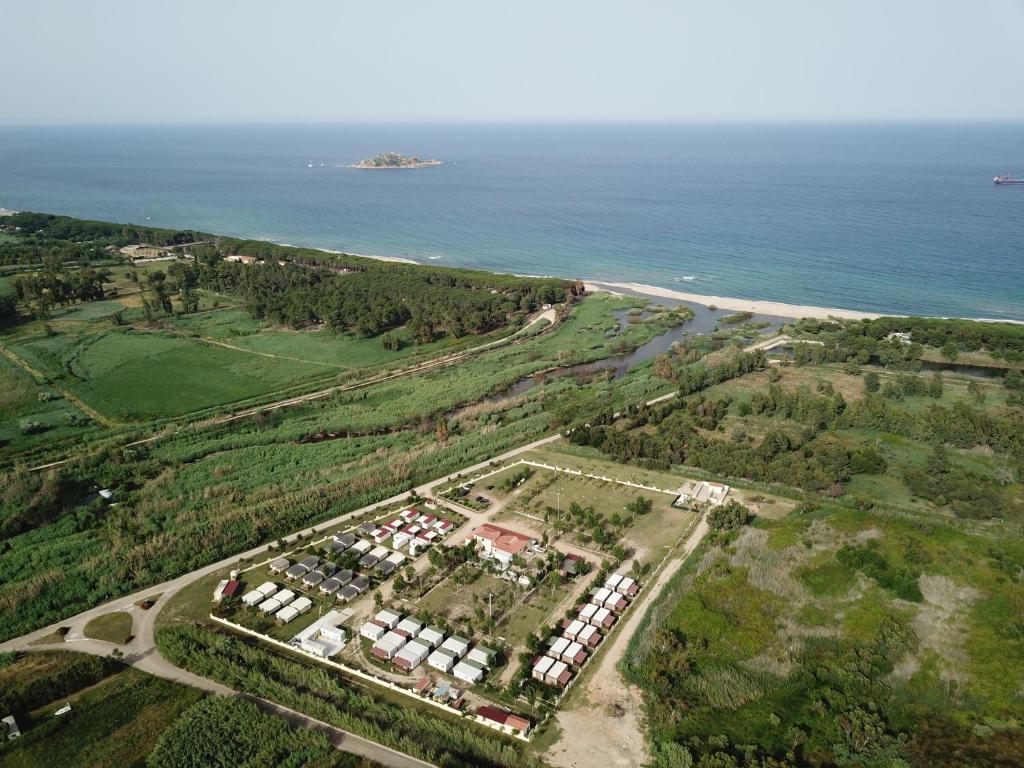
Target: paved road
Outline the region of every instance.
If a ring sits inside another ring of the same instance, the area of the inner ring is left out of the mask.
[[[239,558],[253,559],[270,553],[269,545],[263,545],[231,556],[179,577],[108,602],[20,637],[0,643],[0,652],[52,650],[71,650],[108,657],[116,648],[124,654],[124,662],[142,671],[216,694],[237,695],[237,691],[177,667],[160,655],[155,645],[154,632],[157,616],[177,592],[201,578],[237,565]],[[428,764],[310,717],[261,699],[255,700],[262,708],[275,713],[287,711],[289,720],[311,728],[328,731],[335,746],[393,768],[421,768]],[[123,646],[87,638],[83,629],[91,619],[116,611],[127,612],[133,618],[133,639]],[[501,462],[560,439],[562,435],[556,434],[532,442],[480,463],[418,486],[414,491],[421,496],[428,496],[435,485],[453,482],[459,475],[476,473],[488,467],[492,461]],[[317,524],[317,530],[336,526],[369,511],[404,501],[410,494],[404,493]],[[63,643],[48,643],[44,640],[61,628],[68,629]],[[299,534],[306,540],[315,535],[312,527],[283,539],[293,543]],[[138,603],[157,594],[161,595],[149,610],[140,609]]]

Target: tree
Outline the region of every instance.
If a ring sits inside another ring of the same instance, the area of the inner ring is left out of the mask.
[[[880,387],[880,378],[877,372],[873,371],[869,371],[864,374],[864,382],[866,391],[874,393],[879,391]]]
[[[18,316],[16,295],[10,294],[4,294],[0,296],[0,326],[10,324],[17,320]]]
[[[749,522],[750,513],[746,507],[734,500],[729,500],[723,504],[712,508],[707,515],[707,521],[711,529],[718,531],[734,530],[745,525]]]
[[[926,468],[929,475],[935,476],[947,474],[950,470],[951,466],[947,450],[944,445],[938,444],[934,448],[926,463]]]
[[[638,496],[637,498],[627,504],[627,510],[633,514],[638,516],[650,513],[653,509],[653,500],[643,496]]]
[[[960,350],[957,344],[954,341],[950,340],[942,345],[941,350],[941,355],[951,362],[956,360],[960,354]]]

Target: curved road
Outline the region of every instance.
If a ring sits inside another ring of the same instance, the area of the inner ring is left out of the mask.
[[[271,552],[269,543],[231,556],[179,577],[116,599],[17,638],[0,643],[0,652],[54,650],[71,650],[108,657],[115,649],[123,653],[125,663],[147,673],[220,695],[242,695],[230,688],[177,667],[161,656],[155,645],[154,630],[157,616],[177,592],[199,579],[237,564],[240,558],[254,559]],[[372,760],[391,768],[423,768],[429,764],[311,717],[266,700],[245,696],[266,711],[284,717],[293,723],[328,733],[335,747]],[[132,615],[134,637],[123,646],[84,637],[84,627],[92,618],[121,610]],[[501,462],[560,439],[562,435],[556,434],[541,439],[417,487],[414,492],[425,497],[435,485],[451,482],[461,475],[471,474],[488,467],[493,462]],[[410,496],[408,492],[319,523],[315,529],[322,531],[370,511],[404,501]],[[315,535],[312,527],[283,538],[282,542],[295,542],[298,534],[307,539]],[[161,595],[148,611],[136,604],[156,594]],[[61,628],[68,629],[63,642],[45,642]]]

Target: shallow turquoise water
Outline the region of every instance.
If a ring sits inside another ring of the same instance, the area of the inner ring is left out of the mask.
[[[0,207],[45,210],[86,217],[183,227],[354,252],[411,257],[426,262],[525,273],[650,283],[679,290],[867,310],[1024,320],[1024,187],[994,187],[992,177],[1009,169],[1024,175],[1024,124],[968,124],[718,125],[374,125],[0,128]],[[443,159],[445,166],[408,171],[357,171],[343,166],[387,149]]]

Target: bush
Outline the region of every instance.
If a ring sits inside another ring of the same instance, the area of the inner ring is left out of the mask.
[[[711,509],[707,515],[707,521],[712,530],[719,531],[726,531],[738,529],[749,522],[750,514],[747,508],[735,500],[730,500],[725,503]]]

